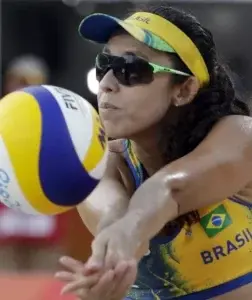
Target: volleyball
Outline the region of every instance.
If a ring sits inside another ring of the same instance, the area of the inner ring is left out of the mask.
[[[62,213],[78,205],[92,192],[99,182],[105,171],[108,154],[107,140],[97,112],[86,100],[71,91],[55,86],[42,85],[28,87],[6,95],[0,102],[0,201],[8,207],[30,214],[54,215]]]

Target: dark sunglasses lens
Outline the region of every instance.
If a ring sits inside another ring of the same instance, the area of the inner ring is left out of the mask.
[[[131,86],[139,84],[145,84],[150,83],[153,79],[153,72],[152,68],[147,61],[138,57],[134,55],[126,55],[115,61],[115,64],[113,64],[113,69],[115,77],[117,78],[120,83],[127,86]]]
[[[103,68],[109,66],[111,63],[111,56],[104,53],[101,53],[97,55],[96,60],[96,66],[99,68]]]
[[[96,78],[98,82],[100,82],[106,73],[107,72],[103,72],[105,71],[101,69],[96,66]]]
[[[111,61],[110,56],[102,53],[97,55],[96,60],[95,66],[96,68],[96,77],[98,81],[101,81],[104,76],[107,72],[111,66]]]
[[[117,79],[122,85],[130,86],[140,84],[147,84],[153,81],[153,69],[149,63],[143,59],[138,57],[134,55],[126,55],[122,57],[113,56],[106,54],[102,53],[97,56],[96,61],[96,76],[98,81],[101,81],[110,68],[113,70],[114,75]]]
[[[151,66],[148,62],[143,59],[139,58],[140,57],[133,56],[127,60],[126,67],[125,77],[127,78],[128,85],[147,84],[153,81],[153,70]]]
[[[129,85],[127,79],[127,66],[126,59],[123,57],[116,57],[114,60],[112,69],[113,69],[114,76],[116,77],[120,84],[121,83],[123,85]]]

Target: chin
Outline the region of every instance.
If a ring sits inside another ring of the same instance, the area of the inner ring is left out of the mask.
[[[121,132],[122,131],[115,129],[117,128],[108,128],[107,130],[105,126],[105,131],[109,139],[123,139],[127,137]]]
[[[107,137],[111,139],[125,139],[129,137],[129,135],[127,131],[122,125],[123,124],[118,125],[108,121],[104,121],[103,123]]]

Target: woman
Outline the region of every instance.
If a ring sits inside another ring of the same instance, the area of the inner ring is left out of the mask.
[[[102,14],[91,15],[81,23],[80,32],[85,39],[106,44],[103,52],[97,56],[96,63],[97,77],[100,83],[98,98],[99,112],[108,136],[113,139],[106,175],[96,190],[78,209],[84,222],[95,236],[92,246],[92,255],[86,265],[66,257],[60,260],[69,272],[59,272],[56,276],[67,283],[62,293],[73,292],[81,299],[121,300],[132,286],[126,299],[194,299],[251,299],[252,287],[252,220],[251,208],[252,204],[252,123],[247,106],[237,99],[233,85],[224,67],[220,64],[211,33],[200,25],[194,17],[175,8],[156,4],[134,14],[124,21]],[[136,263],[139,260],[136,280]]]

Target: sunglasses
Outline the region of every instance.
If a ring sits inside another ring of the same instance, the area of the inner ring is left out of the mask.
[[[147,84],[151,83],[154,79],[154,74],[163,72],[164,73],[170,73],[183,76],[191,76],[190,74],[167,67],[162,66],[149,62],[144,59],[132,54],[128,54],[121,56],[114,56],[109,54],[103,53],[97,55],[95,64],[96,70],[96,79],[100,82],[108,71],[112,70],[114,75],[120,84],[127,86],[131,86],[141,84]]]

